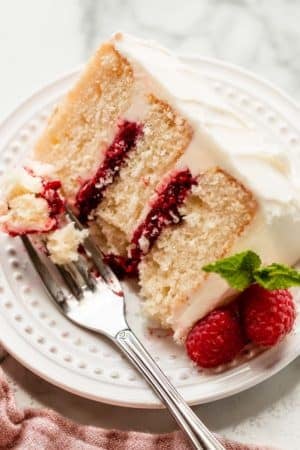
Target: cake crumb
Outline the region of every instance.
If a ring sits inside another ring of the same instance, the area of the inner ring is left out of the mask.
[[[69,263],[73,261],[77,261],[79,257],[78,248],[84,241],[89,234],[88,230],[82,230],[76,229],[74,223],[71,222],[59,229],[53,232],[48,234],[47,239],[46,245],[50,255],[51,260],[56,264],[60,265]]]

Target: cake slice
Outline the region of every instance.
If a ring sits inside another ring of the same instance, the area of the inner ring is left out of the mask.
[[[144,41],[118,32],[97,50],[72,89],[54,112],[45,130],[35,146],[33,158],[43,164],[50,164],[54,169],[56,178],[61,182],[61,193],[82,222],[86,224],[104,252],[108,263],[121,275],[137,277],[147,314],[158,321],[161,326],[173,328],[177,340],[183,339],[193,324],[213,309],[231,300],[237,294],[216,274],[207,274],[201,270],[204,265],[244,249],[251,249],[257,252],[265,263],[278,262],[293,264],[300,255],[300,243],[295,243],[292,237],[299,228],[300,206],[293,156],[269,143],[251,126],[209,89],[206,80],[167,51],[152,42]],[[59,252],[60,243],[56,241],[54,247]],[[67,234],[61,233],[62,242],[66,239]]]

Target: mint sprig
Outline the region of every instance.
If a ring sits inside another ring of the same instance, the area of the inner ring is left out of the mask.
[[[248,250],[219,260],[203,267],[203,271],[217,273],[225,279],[229,285],[239,291],[244,291],[251,283],[257,283],[266,289],[270,290],[281,289],[285,289],[294,286],[300,286],[300,272],[288,266],[282,264],[274,263],[270,265],[263,266],[260,258],[254,251]]]
[[[254,273],[255,282],[259,284],[265,288],[269,290],[280,289],[285,289],[294,286],[300,286],[300,272],[288,266],[283,265],[275,263],[268,266],[258,268]]]
[[[240,291],[246,289],[253,281],[253,274],[255,270],[261,265],[261,260],[259,256],[251,250],[245,251],[223,259],[221,259],[211,264],[209,264],[203,267],[203,270],[207,272],[213,272],[217,273],[223,277],[228,283],[232,287]]]

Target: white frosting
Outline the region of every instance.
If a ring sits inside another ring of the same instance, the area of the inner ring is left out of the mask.
[[[238,292],[228,286],[227,282],[218,275],[211,272],[206,280],[196,292],[191,297],[188,304],[178,310],[173,318],[172,327],[175,331],[174,335],[174,339],[180,342],[186,335],[191,325],[200,318],[206,315],[210,311],[227,302],[235,296]]]
[[[135,80],[137,84],[136,92],[141,96],[153,93],[159,97],[167,101],[184,115],[191,120],[200,121],[202,125],[206,123],[225,124],[229,126],[246,125],[242,119],[232,110],[226,105],[222,101],[213,91],[207,89],[207,83],[200,77],[198,72],[192,69],[181,62],[172,54],[152,41],[141,40],[127,34],[118,33],[112,38],[112,42],[117,50],[129,61],[133,68]],[[132,119],[140,120],[147,113],[141,109],[141,101],[136,103],[134,100],[130,113]],[[137,108],[136,114],[132,113]],[[143,89],[139,89],[139,83]]]
[[[146,96],[151,92],[166,101],[184,117],[188,120],[194,130],[193,138],[188,148],[178,163],[177,167],[188,167],[195,176],[211,167],[220,167],[233,176],[248,188],[256,198],[260,208],[257,218],[231,252],[251,248],[259,253],[265,263],[275,261],[294,265],[300,256],[300,239],[296,239],[300,230],[300,151],[289,152],[284,148],[279,148],[277,143],[268,141],[209,89],[206,82],[197,71],[185,65],[170,53],[153,42],[143,41],[118,32],[112,40],[116,48],[132,65],[136,82],[133,104],[128,113],[128,119],[142,121],[147,112]],[[180,311],[174,319],[175,328],[186,328],[214,307],[210,294],[209,284],[205,284],[198,292],[194,293],[184,311]],[[218,288],[213,288],[214,298],[223,299],[228,287],[225,283],[218,283]]]

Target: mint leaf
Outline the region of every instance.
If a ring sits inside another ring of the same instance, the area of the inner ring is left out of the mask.
[[[230,286],[240,291],[245,290],[251,283],[257,283],[267,290],[286,289],[295,286],[300,286],[300,272],[286,265],[276,263],[266,266],[262,266],[260,257],[250,249],[246,251],[242,252],[207,265],[203,267],[203,271],[217,273],[225,279]]]
[[[257,268],[254,272],[254,280],[259,284],[266,289],[270,290],[281,289],[286,289],[293,286],[300,286],[300,272],[290,267],[280,264],[274,263],[264,267]]]
[[[247,288],[250,284],[254,282],[253,272],[258,269],[261,264],[261,260],[259,256],[251,250],[246,251],[242,252],[207,265],[202,268],[205,272],[212,272],[217,273],[223,277],[228,283],[232,287],[240,291],[242,291]]]

